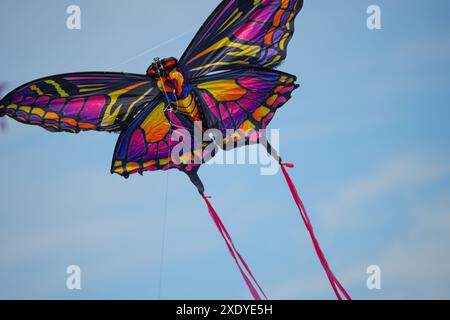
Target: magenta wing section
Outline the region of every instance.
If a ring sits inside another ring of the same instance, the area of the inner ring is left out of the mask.
[[[214,71],[235,69],[245,67],[260,67],[275,68],[284,60],[287,54],[287,47],[294,32],[294,20],[304,4],[302,0],[225,0],[216,9],[201,28],[179,61],[191,78],[199,77]]]
[[[137,173],[142,173],[145,171],[166,170],[176,168],[188,173],[191,171],[195,172],[203,162],[202,155],[203,147],[207,145],[202,145],[202,131],[199,127],[196,135],[195,125],[190,119],[184,115],[167,106],[165,98],[161,96],[145,108],[129,125],[120,135],[115,148],[111,169],[111,173],[116,173],[125,177]]]
[[[231,137],[234,141],[245,138],[247,143],[252,142],[257,142],[259,130],[266,128],[274,116],[277,110],[289,100],[293,91],[298,87],[295,76],[274,70],[246,70],[242,71],[232,71],[202,78],[194,83],[194,91],[199,101],[208,127],[220,130],[227,144]],[[230,136],[233,131],[239,134]]]
[[[23,123],[41,126],[50,131],[65,131],[75,133],[85,130],[112,131],[119,131],[124,129],[137,113],[160,94],[152,79],[146,76],[120,73],[88,72],[57,75],[48,77],[33,81],[18,88],[10,93],[0,101],[0,116],[5,114]]]

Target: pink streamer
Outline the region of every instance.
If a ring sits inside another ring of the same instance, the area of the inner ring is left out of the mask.
[[[253,274],[245,261],[239,252],[236,248],[228,232],[217,213],[212,206],[209,200],[209,197],[202,195],[203,198],[208,208],[208,210],[214,222],[221,234],[226,244],[228,249],[234,260],[240,272],[252,295],[255,300],[261,300],[263,295],[266,300],[267,297],[255,278]]]
[[[342,293],[347,300],[351,300],[351,298],[344,288],[335,276],[331,270],[323,252],[316,237],[311,223],[303,203],[300,198],[295,186],[286,169],[287,168],[294,168],[294,164],[284,163],[280,163],[282,171],[295,201],[299,210],[302,219],[309,233],[315,249],[317,255],[326,273],[331,285],[334,292],[338,299],[338,300],[342,300],[340,292]]]

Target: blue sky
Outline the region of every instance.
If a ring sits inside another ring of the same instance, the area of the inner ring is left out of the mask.
[[[298,76],[302,86],[271,122],[271,128],[280,129],[282,157],[298,165],[290,172],[298,186],[324,250],[335,273],[355,299],[450,299],[450,259],[447,248],[450,241],[450,127],[447,123],[450,115],[450,22],[447,16],[450,6],[449,1],[364,0],[332,1],[307,1],[296,22],[296,32],[290,46],[287,60],[280,69]],[[0,298],[123,299],[249,299],[250,295],[196,191],[184,174],[174,171],[169,172],[169,196],[161,294],[158,290],[166,176],[162,171],[126,179],[108,174],[117,135],[93,132],[76,135],[51,133],[6,119],[8,130],[0,134],[0,275]],[[1,68],[0,81],[6,82],[8,90],[36,78],[65,72],[107,70],[143,73],[154,57],[180,56],[197,29],[220,1],[201,0],[191,1],[49,1],[3,0],[0,5]],[[332,299],[333,295],[281,174],[261,177],[258,165],[203,166],[200,174],[216,208],[269,297],[277,299]],[[75,264],[82,269],[82,290],[66,290],[66,267]],[[382,11],[382,30],[368,31],[366,8],[372,4],[378,4]],[[66,8],[73,3],[81,7],[82,30],[68,30]],[[381,267],[382,290],[368,290],[366,268],[374,264]]]

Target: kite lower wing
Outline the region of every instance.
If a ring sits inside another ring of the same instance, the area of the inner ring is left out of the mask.
[[[162,95],[145,108],[120,135],[116,145],[113,157],[111,172],[127,177],[131,174],[141,173],[145,171],[166,170],[173,168],[177,168],[187,173],[192,172],[196,173],[197,169],[203,162],[202,154],[203,150],[209,143],[202,144],[202,132],[200,128],[184,115],[167,106],[165,100]]]
[[[245,143],[258,142],[258,134],[251,134],[267,127],[277,110],[290,99],[292,92],[298,87],[295,76],[274,70],[262,69],[251,69],[226,72],[202,78],[192,85],[200,103],[208,128],[214,128],[220,130],[224,138],[224,147],[229,147],[228,143],[231,137],[238,145],[239,139],[246,139]],[[230,138],[230,132],[226,130],[231,130],[232,135]]]

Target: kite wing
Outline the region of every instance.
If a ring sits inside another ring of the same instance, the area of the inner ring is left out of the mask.
[[[202,76],[214,71],[235,69],[245,67],[259,67],[276,68],[286,57],[288,44],[292,37],[294,30],[294,19],[303,6],[303,0],[224,0],[207,20],[198,32],[180,60],[181,64],[191,79]]]
[[[136,114],[159,95],[159,91],[156,87],[153,80],[146,76],[120,73],[88,72],[90,73],[75,73],[59,75],[43,78],[24,85],[13,91],[0,101],[0,116],[6,114],[22,123],[38,125],[50,131],[64,131],[75,133],[86,130],[111,131],[123,130]]]
[[[202,131],[186,116],[167,106],[165,98],[161,95],[141,112],[120,135],[116,145],[113,157],[111,172],[127,177],[131,174],[140,173],[141,175],[144,171],[167,170],[173,168],[177,168],[188,173],[195,173],[203,161],[202,156],[202,151],[209,143],[202,144]],[[197,142],[196,137],[201,138]]]
[[[250,133],[266,128],[277,110],[290,99],[292,91],[298,87],[295,76],[275,70],[256,70],[231,71],[204,77],[193,83],[193,89],[200,103],[208,128],[214,128],[220,130],[224,138],[224,145],[230,137],[226,134],[228,129],[240,132],[232,137],[234,141],[245,138],[247,143],[252,142],[247,139],[253,137]],[[259,135],[255,135],[255,143]]]

